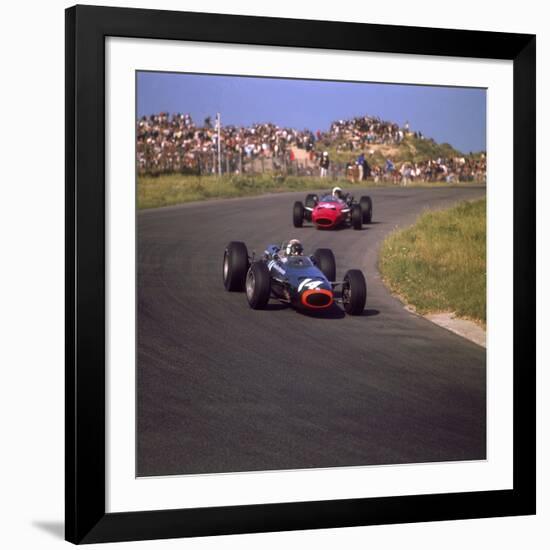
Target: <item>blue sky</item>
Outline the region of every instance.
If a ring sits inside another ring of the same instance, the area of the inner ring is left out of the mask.
[[[245,126],[257,122],[269,122],[298,129],[327,130],[332,121],[366,114],[403,124],[408,121],[412,130],[417,130],[439,142],[447,142],[463,152],[486,150],[486,93],[484,89],[366,83],[260,78],[169,73],[139,72],[137,76],[137,111],[139,116],[165,111],[190,113],[196,123],[202,124],[205,117],[221,112],[223,124]]]

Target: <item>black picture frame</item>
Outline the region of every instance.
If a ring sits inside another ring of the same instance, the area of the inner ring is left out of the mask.
[[[534,514],[536,497],[535,384],[535,82],[536,40],[534,35],[241,16],[85,6],[76,6],[66,10],[66,490],[66,540],[75,543],[88,543],[321,528]],[[106,319],[105,286],[105,38],[110,36],[224,43],[513,60],[513,68],[514,287],[513,310],[514,345],[513,366],[513,489],[507,490],[302,502],[119,513],[105,513],[105,339]]]

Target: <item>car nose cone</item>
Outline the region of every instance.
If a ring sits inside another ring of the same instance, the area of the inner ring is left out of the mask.
[[[319,309],[326,308],[331,306],[333,302],[333,295],[332,291],[325,289],[309,289],[302,292],[301,297],[301,302],[305,307],[315,309]]]

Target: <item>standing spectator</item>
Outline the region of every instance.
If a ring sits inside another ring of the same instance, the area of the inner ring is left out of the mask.
[[[412,177],[412,167],[410,163],[406,162],[401,166],[401,169],[400,171],[402,180],[404,186],[407,186],[410,181],[411,181]]]
[[[368,176],[369,178],[371,174],[371,168],[366,159],[367,158],[364,158],[363,165],[363,180],[367,180]]]
[[[329,157],[327,151],[324,151],[321,158],[320,163],[320,175],[323,179],[324,178],[328,176],[328,171],[330,163]]]
[[[364,181],[369,177],[371,172],[371,168],[366,159],[364,151],[361,153],[357,159],[357,163],[359,167],[359,181]]]
[[[365,156],[363,152],[361,152],[361,153],[358,157],[356,163],[358,166],[358,180],[361,181],[364,179],[364,170]]]

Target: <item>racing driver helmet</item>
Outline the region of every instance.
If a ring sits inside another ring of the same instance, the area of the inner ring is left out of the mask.
[[[288,242],[288,243],[286,247],[285,252],[287,256],[302,256],[303,254],[303,247],[301,243],[298,239],[293,239]]]
[[[332,189],[332,196],[338,199],[342,199],[343,197],[343,192],[341,188],[337,186]]]

